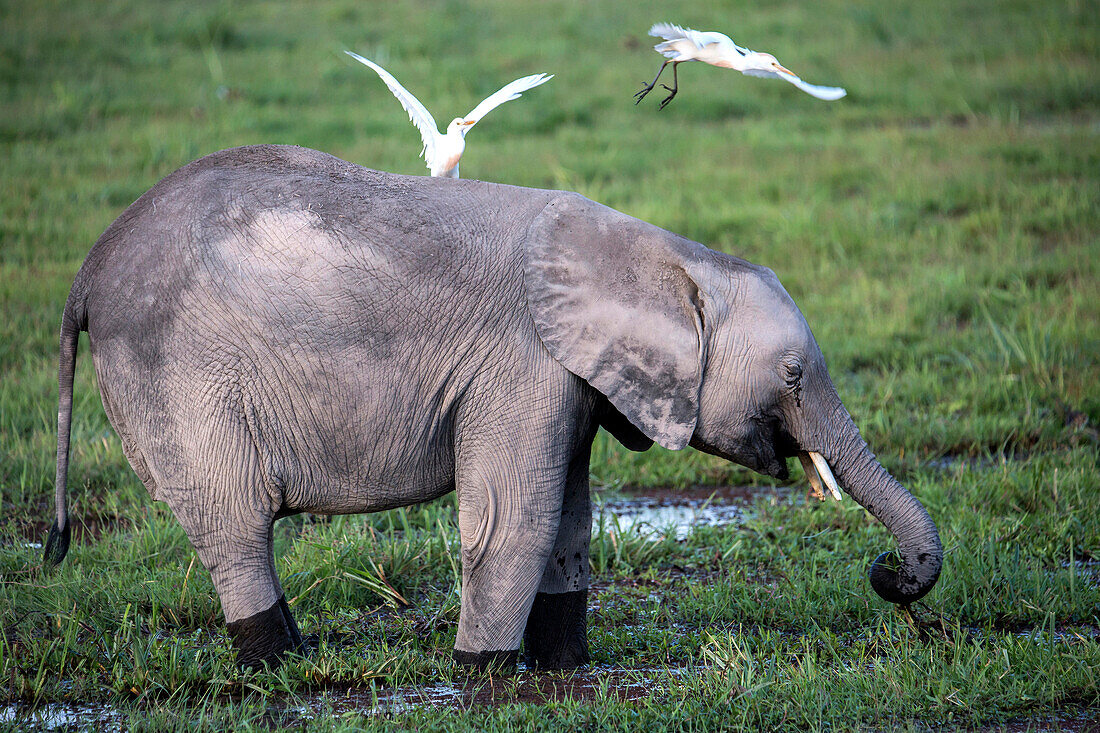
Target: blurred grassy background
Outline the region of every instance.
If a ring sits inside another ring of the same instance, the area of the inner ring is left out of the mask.
[[[218,627],[218,612],[200,568],[192,574],[190,599],[177,592],[193,554],[164,507],[150,503],[103,416],[84,342],[78,371],[71,480],[75,522],[102,537],[74,548],[63,583],[41,594],[16,582],[38,562],[18,543],[39,540],[52,511],[57,325],[68,287],[85,253],[109,222],[158,179],[200,155],[240,144],[287,143],[312,147],[379,170],[424,175],[417,133],[379,78],[341,53],[350,48],[384,65],[444,123],[516,76],[552,72],[557,78],[493,112],[469,135],[463,176],[528,186],[572,189],[630,214],[775,269],[815,331],[843,399],[884,463],[917,492],[940,524],[952,556],[931,603],[973,625],[993,617],[1024,623],[1095,618],[1095,598],[1043,574],[1100,558],[1097,430],[1100,419],[1100,8],[1095,1],[771,2],[449,2],[180,2],[0,1],[0,536],[5,582],[0,589],[3,616],[74,608],[74,641],[82,623],[133,641],[148,627],[120,620],[115,604],[146,609],[153,582],[153,615],[174,634]],[[659,113],[660,88],[636,108],[631,96],[661,63],[645,30],[660,20],[725,32],[742,45],[771,52],[810,83],[845,85],[850,96],[834,104],[817,101],[786,84],[696,64],[681,66],[679,96]],[[747,471],[691,451],[630,454],[600,436],[591,469],[598,486],[769,482]],[[857,630],[870,622],[864,602],[849,607],[863,560],[883,539],[852,509],[822,508],[832,527],[863,531],[869,539],[829,546],[849,588],[832,587],[835,622]],[[0,644],[0,679],[12,679],[10,697],[62,695],[33,672],[51,658],[35,621],[19,622]],[[404,592],[439,602],[433,583],[448,587],[445,543],[424,551],[426,580],[409,570]],[[317,579],[315,549],[288,536],[288,596],[303,593]],[[329,583],[301,601],[308,624],[349,600],[347,588]],[[91,698],[124,688],[121,674],[75,679]],[[815,530],[783,512],[766,531],[795,541]],[[823,579],[780,549],[782,576],[811,586]],[[756,546],[764,530],[750,527],[720,539],[731,547]],[[99,591],[80,591],[90,572],[110,567]],[[356,527],[351,546],[366,551],[375,536]],[[982,699],[989,716],[1008,709]],[[746,548],[723,557],[750,562]],[[775,614],[791,597],[763,605]],[[444,521],[429,510],[424,527]],[[755,594],[733,607],[755,608]],[[201,659],[191,673],[209,677]]]
[[[1100,333],[1096,240],[1100,215],[1096,4],[1087,2],[1033,3],[771,3],[765,8],[667,3],[334,3],[4,3],[0,72],[5,102],[0,107],[0,309],[0,362],[7,377],[3,395],[39,394],[47,416],[58,312],[79,261],[108,222],[155,181],[194,157],[223,148],[261,142],[300,144],[383,170],[423,175],[418,135],[380,80],[340,52],[352,48],[384,64],[445,123],[512,78],[539,70],[557,78],[489,116],[471,135],[462,170],[466,176],[530,186],[573,189],[623,211],[775,269],[812,324],[845,398],[874,447],[914,458],[1028,449],[1080,411],[1094,426],[1100,418],[1096,363]],[[811,82],[845,85],[850,97],[830,105],[789,87],[697,64],[682,67],[683,92],[667,110],[656,112],[657,95],[635,108],[630,96],[661,63],[644,31],[657,18],[727,31],[740,43],[772,52]],[[629,457],[608,446],[601,461],[634,483],[755,480],[710,458]],[[3,396],[6,431],[26,409]],[[25,459],[43,467],[49,453],[37,447]]]

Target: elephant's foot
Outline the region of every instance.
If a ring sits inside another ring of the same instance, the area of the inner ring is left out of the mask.
[[[570,669],[589,663],[586,621],[587,601],[587,589],[557,594],[538,593],[529,616],[524,637],[524,655],[527,666],[545,669]]]
[[[247,618],[227,623],[227,629],[237,656],[238,665],[243,668],[258,669],[266,663],[274,668],[288,652],[305,653],[308,649],[302,638],[284,597],[280,596],[279,600],[270,608]]]
[[[302,655],[307,654],[310,650],[309,645],[305,643],[302,637],[284,596],[281,595],[278,602],[288,629],[293,647],[292,651]]]
[[[481,651],[477,652],[461,650],[456,648],[453,653],[454,660],[457,664],[483,671],[510,671],[514,670],[518,656],[518,650]]]

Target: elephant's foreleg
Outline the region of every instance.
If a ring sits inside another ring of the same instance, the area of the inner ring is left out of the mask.
[[[589,660],[586,617],[589,576],[589,547],[591,532],[591,507],[589,493],[589,450],[585,449],[571,464],[566,486],[557,538],[544,572],[540,586],[527,621],[524,636],[524,655],[527,665],[548,669],[567,669],[587,664]]]
[[[511,465],[511,461],[522,462],[524,453],[510,448],[494,451],[494,455],[475,458],[461,457],[457,484],[463,572],[460,615],[454,657],[458,663],[483,668],[498,665],[512,666],[517,658],[527,618],[557,534],[564,471],[534,470],[528,467]]]

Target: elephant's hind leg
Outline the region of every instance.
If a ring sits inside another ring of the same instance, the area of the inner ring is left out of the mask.
[[[202,467],[210,482],[169,492],[165,498],[210,574],[221,603],[229,634],[241,667],[259,667],[264,663],[275,664],[287,652],[304,650],[302,639],[285,599],[275,571],[273,551],[273,528],[277,510],[276,501],[266,490],[255,449],[248,441],[238,442],[239,450],[234,450],[223,438],[218,443],[222,451],[215,459],[200,448],[196,453],[209,457]]]
[[[571,461],[566,485],[557,537],[526,624],[524,635],[524,657],[528,666],[546,669],[566,669],[581,666],[589,662],[586,619],[589,578],[589,548],[591,533],[591,507],[589,493],[589,467],[590,451],[585,449]]]
[[[301,635],[290,611],[275,573],[273,551],[273,518],[255,517],[255,521],[245,521],[229,515],[196,517],[193,509],[182,510],[170,502],[204,565],[210,573],[221,603],[231,641],[241,667],[259,667],[266,663],[274,665],[288,652],[304,651],[305,647]]]
[[[237,655],[238,663],[241,667],[257,668],[266,663],[274,667],[288,652],[304,653],[307,648],[283,594],[281,592],[275,604],[266,610],[237,621],[227,622],[227,629]]]

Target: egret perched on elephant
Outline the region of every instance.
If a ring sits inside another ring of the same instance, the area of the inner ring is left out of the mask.
[[[439,133],[436,121],[420,101],[400,84],[392,75],[379,65],[351,51],[345,51],[346,54],[374,70],[381,78],[409,115],[410,119],[420,132],[423,144],[422,155],[432,176],[459,178],[459,162],[465,149],[465,136],[472,127],[490,111],[505,102],[518,99],[523,92],[549,81],[554,75],[535,74],[512,81],[482,101],[464,117],[455,118],[449,123],[445,133]]]
[[[62,316],[56,522],[45,548],[47,561],[60,562],[69,544],[65,481],[78,333],[87,330],[103,404],[128,460],[154,499],[168,503],[211,575],[241,664],[258,665],[303,647],[275,571],[271,533],[276,519],[301,512],[336,514],[379,511],[432,499],[457,490],[462,567],[461,607],[454,655],[458,662],[478,666],[515,660],[522,644],[529,664],[559,669],[585,663],[590,528],[589,463],[592,438],[602,425],[630,449],[694,447],[775,477],[786,478],[789,457],[817,455],[840,487],[888,527],[900,547],[871,564],[871,586],[887,601],[906,604],[925,595],[936,582],[944,556],[936,528],[921,504],[878,463],[839,399],[809,326],[772,271],[706,247],[571,193],[375,172],[316,151],[288,146],[254,146],[211,154],[166,177],[129,207],[99,238],[76,276]]]

